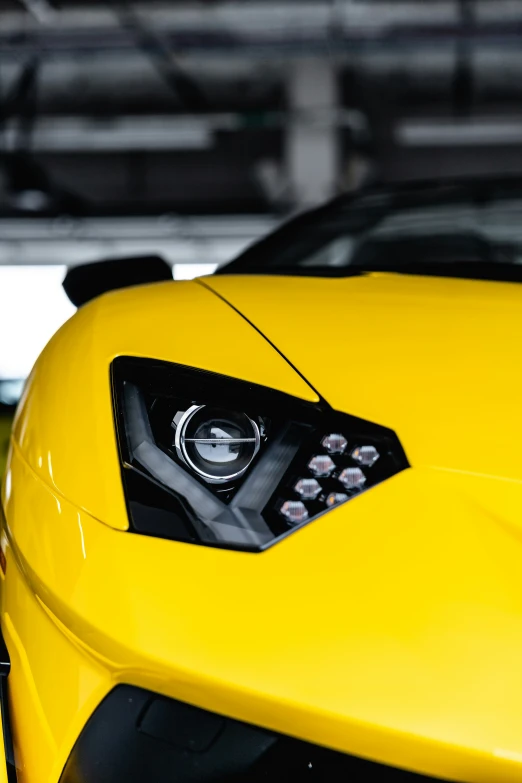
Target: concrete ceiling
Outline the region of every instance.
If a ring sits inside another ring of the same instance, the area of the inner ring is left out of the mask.
[[[517,0],[204,0],[197,2],[81,2],[77,0],[0,0],[0,147],[5,153],[0,166],[0,215],[24,214],[32,199],[12,199],[13,184],[28,175],[11,164],[14,152],[43,167],[57,197],[50,212],[72,211],[81,216],[143,214],[278,214],[356,185],[368,175],[402,178],[487,171],[520,171],[522,139],[522,3]]]

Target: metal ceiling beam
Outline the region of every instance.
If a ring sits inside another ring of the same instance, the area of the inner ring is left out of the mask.
[[[20,0],[21,3],[26,9],[35,19],[39,24],[49,24],[53,19],[55,11],[46,0]]]
[[[86,117],[39,117],[34,124],[31,149],[36,152],[54,152],[65,153],[76,152],[147,151],[197,149],[206,149],[212,146],[214,129],[233,129],[236,124],[234,115],[219,115],[209,119],[186,116],[181,117],[159,116],[118,117],[93,119]],[[13,149],[16,138],[16,126],[6,125],[4,135],[5,145],[8,150]]]
[[[221,264],[231,259],[249,244],[272,229],[276,223],[276,219],[262,216],[210,218],[202,216],[179,218],[174,215],[163,215],[156,218],[119,218],[59,219],[0,219],[0,265],[74,265],[106,257],[128,256],[155,253],[162,255],[170,264]]]
[[[284,52],[286,57],[307,57],[316,52],[324,55],[326,46],[335,51],[365,47],[444,45],[456,37],[498,45],[519,44],[522,33],[522,15],[509,0],[494,0],[495,14],[479,3],[475,26],[462,25],[455,0],[415,4],[402,0],[379,3],[353,0],[332,4],[319,0],[286,2],[246,2],[242,0],[215,0],[210,7],[188,2],[168,6],[164,3],[136,3],[136,12],[144,14],[151,29],[161,31],[162,40],[179,55],[189,52],[235,56],[247,54],[252,57]],[[136,47],[132,32],[120,26],[111,9],[86,7],[65,9],[57,13],[52,27],[43,27],[24,13],[3,13],[0,26],[0,55],[17,55],[36,46],[44,47],[49,57],[98,51],[126,52]]]
[[[191,149],[208,149],[214,144],[214,133],[219,131],[234,132],[255,129],[283,129],[288,125],[289,116],[287,112],[260,112],[252,119],[248,114],[228,113],[197,115],[120,116],[107,118],[42,116],[36,119],[33,130],[31,149],[36,152],[104,152],[128,150],[143,151],[165,151]],[[305,131],[312,132],[319,127],[351,128],[355,134],[367,131],[367,122],[360,111],[316,106],[300,112],[297,107],[292,119]],[[9,150],[14,149],[17,129],[15,124],[6,123],[4,134],[5,147]]]
[[[522,145],[522,117],[477,117],[472,119],[455,120],[442,118],[428,118],[404,120],[398,123],[395,130],[395,138],[398,144],[409,147],[439,147],[515,145]]]

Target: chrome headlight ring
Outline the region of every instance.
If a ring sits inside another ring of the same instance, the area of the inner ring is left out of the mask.
[[[182,416],[176,426],[175,439],[175,446],[178,456],[197,474],[206,481],[213,484],[226,484],[237,480],[248,470],[260,448],[260,434],[258,425],[248,415],[228,412],[219,413],[212,415],[212,408],[207,405],[192,405]],[[226,467],[237,467],[231,473]],[[213,457],[211,451],[222,452]],[[206,470],[205,463],[211,466]],[[213,466],[215,472],[209,472]],[[206,426],[208,433],[203,430]]]

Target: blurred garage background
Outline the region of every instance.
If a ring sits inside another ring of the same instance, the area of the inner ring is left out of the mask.
[[[152,2],[57,0],[0,0],[0,445],[5,447],[10,415],[32,363],[51,334],[75,310],[60,287],[67,266],[106,258],[158,253],[172,265],[175,280],[209,273],[294,211],[373,181],[522,173],[522,3],[517,0],[219,0]]]

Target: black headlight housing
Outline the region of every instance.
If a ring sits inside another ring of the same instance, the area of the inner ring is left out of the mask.
[[[271,389],[213,373],[155,360],[118,356],[111,368],[116,428],[131,531],[190,543],[258,552],[322,514],[409,466],[397,436],[387,428],[332,410],[324,400],[314,405]]]

